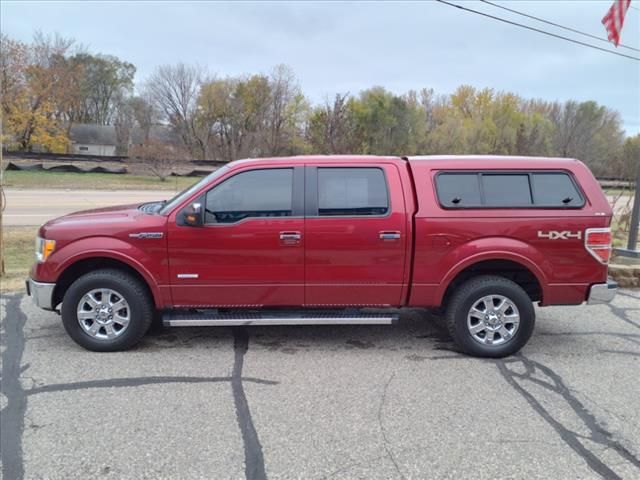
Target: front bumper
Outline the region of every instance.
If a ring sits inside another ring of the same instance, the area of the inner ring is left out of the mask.
[[[617,282],[609,278],[606,283],[599,284],[595,284],[590,287],[589,294],[587,300],[587,304],[596,304],[607,303],[611,301],[616,294],[618,286]]]
[[[38,282],[29,277],[26,281],[26,289],[27,295],[32,296],[35,305],[46,310],[54,310],[55,305],[52,305],[53,301],[53,294],[55,286],[55,283],[46,283]]]

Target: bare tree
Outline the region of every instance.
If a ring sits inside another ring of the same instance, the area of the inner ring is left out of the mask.
[[[147,143],[131,147],[129,154],[132,159],[140,161],[142,165],[149,173],[163,181],[172,173],[179,162],[187,156],[184,152],[177,147],[154,140],[151,140]]]
[[[131,135],[135,120],[134,111],[129,98],[118,98],[115,102],[115,119],[114,124],[116,136],[116,153],[119,155],[127,155],[129,145],[131,142]]]
[[[293,133],[291,130],[295,128],[296,119],[304,105],[304,98],[295,76],[290,67],[281,64],[275,67],[271,75],[271,102],[269,114],[267,118],[268,125],[267,150],[268,155],[281,155],[289,140]]]
[[[145,84],[145,88],[148,92],[151,100],[163,114],[178,134],[186,148],[195,156],[206,159],[207,153],[208,133],[198,129],[197,118],[197,106],[198,96],[204,75],[203,70],[199,67],[186,65],[181,63],[174,66],[168,65],[158,67]]]
[[[148,143],[150,136],[151,127],[159,122],[160,118],[160,114],[153,103],[147,91],[143,90],[140,95],[130,99],[129,104],[132,110],[133,116],[137,125],[141,129],[143,136],[143,143]]]

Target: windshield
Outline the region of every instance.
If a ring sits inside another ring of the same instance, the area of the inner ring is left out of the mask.
[[[191,195],[205,184],[220,176],[230,168],[227,164],[214,171],[174,197],[166,202],[162,208],[158,213],[164,215],[173,209],[173,208]]]

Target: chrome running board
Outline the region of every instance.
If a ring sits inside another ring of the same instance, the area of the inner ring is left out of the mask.
[[[231,326],[267,325],[336,325],[391,324],[398,321],[399,314],[395,312],[383,313],[373,313],[356,310],[287,310],[243,311],[239,310],[222,312],[215,310],[207,310],[187,311],[173,310],[164,312],[162,318],[164,326],[172,327]]]

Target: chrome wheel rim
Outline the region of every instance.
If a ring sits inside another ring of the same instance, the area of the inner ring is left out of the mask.
[[[118,292],[114,290],[106,288],[92,290],[85,294],[80,300],[77,307],[77,318],[80,325],[85,333],[94,338],[101,340],[111,340],[120,336],[126,331],[130,322],[130,308],[125,298]]]
[[[467,327],[470,334],[475,341],[487,346],[496,346],[504,344],[511,340],[519,329],[520,317],[518,309],[512,300],[502,295],[487,295],[474,302],[467,316]]]

